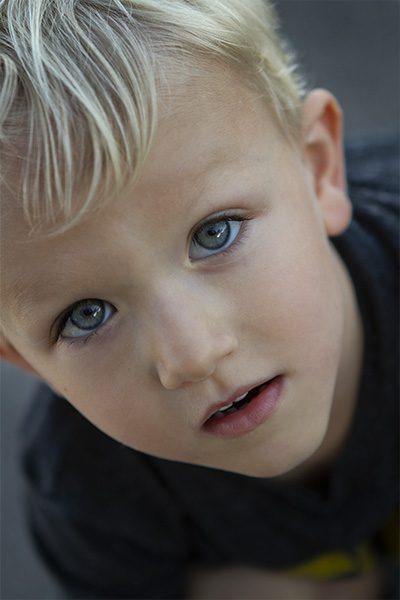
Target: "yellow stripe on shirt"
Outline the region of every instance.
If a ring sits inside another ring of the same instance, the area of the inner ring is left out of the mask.
[[[305,577],[313,579],[323,580],[340,578],[356,574],[366,573],[372,570],[376,563],[374,556],[374,552],[370,544],[366,543],[356,548],[354,552],[349,553],[339,552],[334,552],[319,556],[286,571],[285,572],[295,576]]]

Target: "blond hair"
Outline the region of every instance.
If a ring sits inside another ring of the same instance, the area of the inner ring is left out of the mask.
[[[292,57],[277,36],[278,23],[272,6],[264,0],[0,0],[0,149],[3,167],[3,190],[7,188],[8,175],[18,165],[18,188],[13,195],[22,201],[25,217],[31,225],[58,223],[65,229],[108,201],[125,186],[134,184],[146,159],[157,124],[158,94],[167,66],[194,71],[200,62],[218,61],[239,71],[250,85],[268,101],[288,137],[295,138],[300,129],[302,84],[295,70]]]

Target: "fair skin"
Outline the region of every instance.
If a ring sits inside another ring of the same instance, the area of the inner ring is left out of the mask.
[[[178,86],[164,102],[158,129],[149,158],[134,190],[121,196],[101,213],[54,238],[29,237],[19,211],[10,211],[10,221],[4,235],[4,281],[2,355],[39,376],[62,394],[94,424],[122,443],[152,455],[260,477],[312,477],[326,469],[341,449],[353,416],[362,354],[362,327],[352,284],[343,263],[327,238],[345,230],[352,216],[344,182],[340,110],[331,94],[317,89],[304,102],[304,129],[299,149],[288,142],[266,104],[247,90],[236,75],[209,74],[205,81]],[[230,425],[237,417],[225,417],[228,424],[210,430],[204,423],[212,413],[256,386],[271,381],[268,403],[274,407],[260,418],[249,403],[238,426]],[[199,228],[211,219],[221,230],[221,244],[216,247],[209,228]],[[90,314],[76,302],[90,299]]]

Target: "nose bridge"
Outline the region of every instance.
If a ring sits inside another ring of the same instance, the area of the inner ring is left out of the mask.
[[[165,289],[159,288],[150,301],[148,307],[149,326],[151,330],[152,346],[157,373],[163,386],[168,389],[173,389],[185,382],[202,380],[213,373],[219,360],[233,351],[237,345],[234,336],[221,325],[217,308],[213,300],[202,295],[200,291],[191,289],[185,286],[169,286]]]

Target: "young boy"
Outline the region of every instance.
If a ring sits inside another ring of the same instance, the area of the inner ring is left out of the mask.
[[[398,502],[397,363],[397,239],[394,141],[381,141],[374,150],[355,146],[349,155],[348,190],[343,157],[341,111],[333,95],[321,89],[305,93],[288,53],[277,38],[273,7],[260,0],[3,0],[0,4],[2,90],[0,104],[2,179],[2,356],[46,381],[26,425],[24,458],[32,530],[44,558],[71,598],[383,598],[390,590]]]

